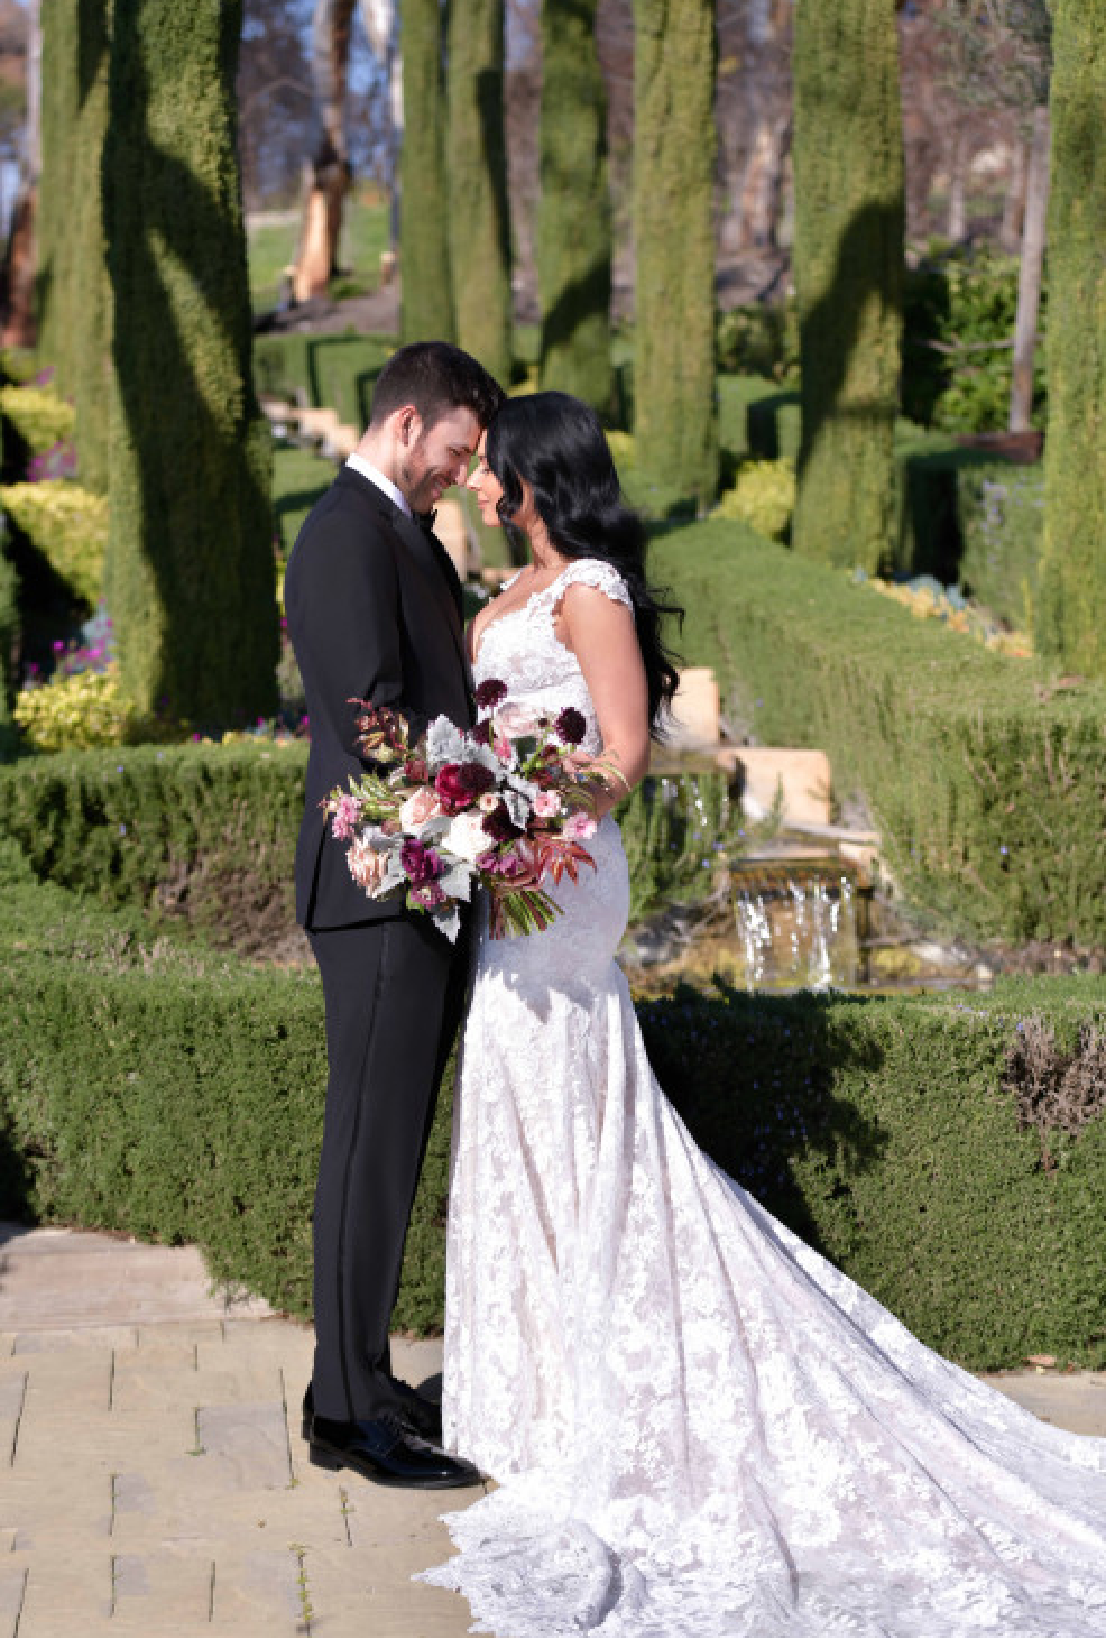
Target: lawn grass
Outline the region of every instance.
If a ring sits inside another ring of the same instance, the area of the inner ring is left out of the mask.
[[[347,296],[375,292],[380,280],[380,256],[389,246],[388,205],[371,196],[348,200],[339,248],[340,276],[334,282],[334,294]],[[284,269],[296,260],[302,218],[298,209],[266,216],[246,225],[251,304],[255,313],[277,308],[284,288]]]

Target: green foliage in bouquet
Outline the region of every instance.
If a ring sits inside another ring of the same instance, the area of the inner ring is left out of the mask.
[[[46,454],[59,442],[72,438],[76,420],[74,406],[47,388],[30,385],[0,385],[0,412],[32,455]]]
[[[102,593],[104,557],[109,530],[109,508],[107,499],[68,480],[61,478],[0,486],[0,505],[28,546],[41,555],[76,600],[94,608]]]
[[[795,470],[793,461],[783,458],[773,461],[746,461],[739,466],[735,485],[721,496],[714,513],[715,517],[742,521],[766,537],[781,542],[789,539],[795,500]]]

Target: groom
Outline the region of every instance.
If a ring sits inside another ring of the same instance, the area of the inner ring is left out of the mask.
[[[391,1373],[388,1338],[409,1219],[441,1076],[460,1017],[466,974],[464,938],[454,948],[426,916],[393,901],[370,901],[349,875],[344,846],[330,835],[320,803],[366,768],[357,748],[357,699],[402,710],[415,736],[439,713],[466,727],[473,719],[462,631],[460,582],[443,547],[430,531],[432,509],[446,488],[464,481],[472,455],[501,398],[500,388],[474,359],[452,346],[431,341],[401,348],[386,364],[376,383],[369,426],[355,452],[304,522],[287,567],[284,601],[312,728],[304,813],[295,859],[297,919],[306,929],[322,978],[330,1075],[313,1221],[315,1350],[313,1376],[304,1401],[304,1429],[315,1465],[352,1468],[376,1482],[442,1489],[478,1482],[477,1470],[430,1447],[441,1437],[439,1409]]]

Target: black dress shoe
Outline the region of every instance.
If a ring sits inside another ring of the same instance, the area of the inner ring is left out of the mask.
[[[426,1398],[405,1382],[392,1378],[396,1394],[395,1412],[409,1432],[434,1444],[439,1444],[442,1437],[441,1406]],[[303,1440],[310,1441],[314,1411],[312,1386],[309,1382],[304,1394],[301,1429]]]
[[[348,1467],[373,1482],[391,1486],[424,1489],[444,1489],[476,1486],[483,1482],[477,1469],[468,1462],[446,1455],[410,1434],[397,1416],[387,1412],[379,1418],[340,1423],[314,1415],[310,1440],[310,1460],[313,1465],[334,1471]]]

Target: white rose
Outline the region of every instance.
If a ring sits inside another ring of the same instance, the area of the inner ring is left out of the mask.
[[[483,828],[479,811],[469,810],[452,819],[448,830],[438,845],[447,852],[472,862],[495,845]]]

